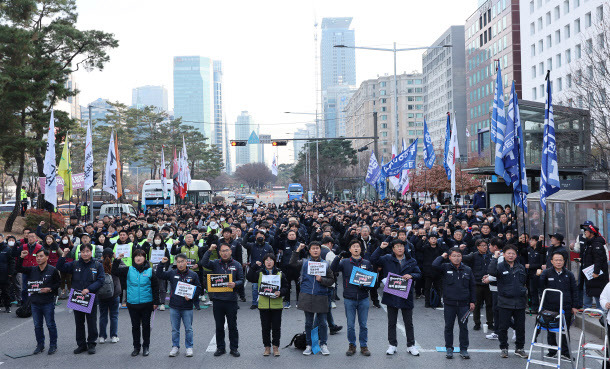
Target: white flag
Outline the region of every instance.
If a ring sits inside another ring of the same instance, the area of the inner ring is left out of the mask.
[[[92,139],[91,122],[89,121],[87,129],[86,138],[85,156],[84,171],[84,191],[86,191],[90,188],[94,186],[93,173],[93,162]]]
[[[47,146],[44,161],[44,167],[43,172],[46,178],[45,181],[45,200],[53,205],[55,209],[57,206],[57,170],[55,152],[55,137],[54,114],[53,109],[51,109],[51,114],[49,126]]]
[[[189,186],[190,188],[191,180],[190,169],[188,163],[188,158],[185,141],[184,136],[183,137],[183,153],[182,155],[184,163],[183,162],[184,168],[184,183],[182,184],[186,185],[185,190],[185,194],[187,189]]]
[[[400,180],[399,178],[400,174],[397,175],[388,177],[392,185],[396,190],[400,192]],[[392,159],[393,159],[397,156],[396,147],[393,143],[392,148]]]
[[[103,190],[114,196],[117,200],[117,180],[116,176],[117,170],[117,162],[115,154],[115,149],[113,132],[111,132],[106,164],[105,169],[103,185]]]
[[[165,166],[164,151],[162,146],[161,157],[161,178],[162,184],[163,198],[167,197],[166,196],[167,190],[167,182],[166,184],[167,179],[166,164]]]
[[[274,176],[278,176],[278,172],[277,159],[276,155],[274,155],[272,164],[271,169],[271,171]]]
[[[456,161],[460,157],[456,126],[455,117],[452,124],[451,137],[450,141],[447,161],[451,170],[451,191],[453,197],[456,193],[456,177],[455,173]]]

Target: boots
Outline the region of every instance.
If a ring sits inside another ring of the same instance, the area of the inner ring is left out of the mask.
[[[277,346],[273,346],[273,355],[274,357],[278,357],[280,356],[279,347]]]
[[[263,356],[269,356],[270,354],[271,348],[269,347],[265,347],[264,351]]]
[[[346,356],[353,356],[356,352],[356,346],[352,344],[349,344],[348,351],[347,349]]]

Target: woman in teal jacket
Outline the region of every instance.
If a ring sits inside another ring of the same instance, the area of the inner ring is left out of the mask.
[[[150,338],[150,329],[151,315],[160,303],[159,300],[158,280],[150,265],[146,260],[146,255],[143,249],[136,249],[133,253],[133,262],[132,266],[126,267],[120,267],[120,261],[125,255],[121,254],[114,260],[112,268],[112,274],[126,279],[127,291],[127,305],[132,324],[132,332],[134,349],[131,355],[135,356],[139,355],[141,347],[143,356],[149,356]],[[140,342],[140,335],[142,335],[143,343]]]

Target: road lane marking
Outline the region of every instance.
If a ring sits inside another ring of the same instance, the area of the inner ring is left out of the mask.
[[[214,334],[206,350],[206,352],[215,352],[217,349],[216,334]],[[225,318],[224,330],[226,330],[228,326],[226,319]]]
[[[400,313],[397,317],[397,327],[403,334],[406,338],[406,330],[404,325],[400,323],[398,318],[400,315]],[[420,345],[416,339],[415,341],[415,347],[419,350],[417,351],[426,352],[436,352],[436,350],[424,350]],[[381,303],[380,305],[386,313],[387,316],[387,308],[385,304]]]

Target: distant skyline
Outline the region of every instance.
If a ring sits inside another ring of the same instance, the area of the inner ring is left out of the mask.
[[[318,41],[322,17],[353,17],[351,27],[357,31],[356,46],[390,47],[394,41],[401,47],[426,46],[432,44],[450,25],[463,25],[467,17],[477,9],[477,1],[440,0],[433,2],[404,2],[381,0],[373,4],[366,1],[319,1],[297,2],[269,1],[263,5],[247,1],[221,2],[202,2],[182,0],[171,4],[157,0],[148,1],[145,7],[136,2],[80,0],[76,3],[79,15],[78,24],[79,29],[96,29],[115,34],[121,46],[109,52],[110,60],[101,72],[76,71],[76,80],[80,90],[80,102],[89,102],[99,98],[130,104],[132,88],[147,85],[165,86],[169,94],[169,110],[173,110],[173,57],[185,55],[197,55],[223,61],[223,95],[224,113],[229,123],[229,139],[236,137],[233,125],[241,111],[247,110],[255,117],[261,133],[271,134],[275,138],[290,138],[294,132],[316,119],[310,115],[290,115],[283,112],[315,112],[317,98],[315,67],[315,50],[319,45],[314,44],[314,22],[318,22]],[[364,80],[393,73],[392,53],[356,50],[356,88]],[[398,54],[398,73],[421,71],[421,51]],[[293,144],[279,149],[279,165],[293,157]]]

